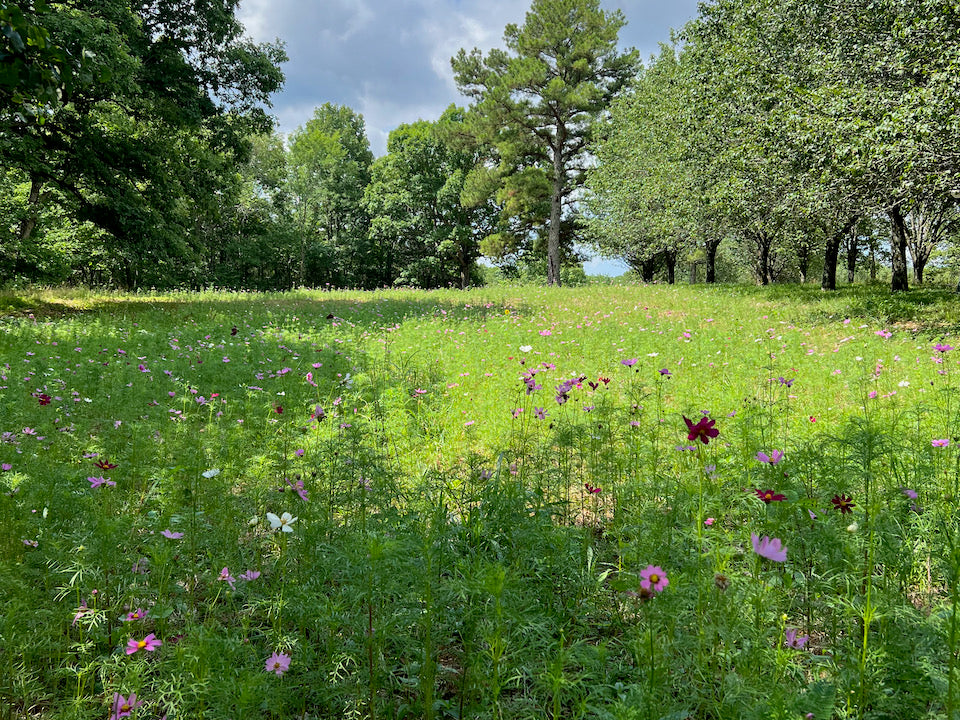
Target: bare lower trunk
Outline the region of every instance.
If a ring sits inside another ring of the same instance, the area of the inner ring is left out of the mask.
[[[33,176],[27,202],[27,212],[20,224],[18,235],[19,246],[30,238],[38,222],[39,214],[39,204],[42,182],[37,176]]]
[[[847,280],[849,284],[854,283],[856,266],[858,251],[858,238],[855,230],[851,230],[848,234],[846,250],[847,270]]]
[[[891,241],[891,268],[892,272],[891,285],[891,292],[899,292],[908,290],[908,280],[906,256],[907,240],[907,232],[906,223],[899,207],[895,205],[887,211],[891,221],[892,234]]]
[[[721,240],[706,240],[706,283],[716,283],[716,278],[715,268],[717,251]]]
[[[842,229],[827,238],[824,257],[824,266],[821,284],[821,290],[836,290],[836,274],[840,244],[843,240],[851,231],[859,218],[854,217],[849,219]]]
[[[560,238],[562,203],[565,175],[562,156],[564,138],[564,127],[558,127],[557,146],[554,150],[553,163],[553,181],[550,218],[548,232],[548,284],[561,286],[560,267]]]

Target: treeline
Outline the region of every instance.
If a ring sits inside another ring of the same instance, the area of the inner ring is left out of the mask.
[[[850,283],[866,259],[868,276],[889,278],[894,291],[922,281],[931,258],[954,253],[960,224],[960,5],[934,0],[714,0],[643,68],[635,52],[617,49],[623,13],[602,11],[597,0],[533,0],[524,24],[505,27],[504,49],[461,51],[451,60],[454,80],[470,104],[450,107],[438,120],[402,125],[390,134],[386,156],[373,158],[361,116],[349,108],[327,104],[288,138],[277,135],[265,108],[282,83],[283,45],[250,43],[235,17],[236,1],[189,0],[5,3],[0,1],[0,252],[0,281],[76,282],[127,287],[214,286],[259,289],[294,287],[466,286],[480,282],[480,257],[498,266],[500,274],[559,283],[581,262],[577,249],[588,245],[626,261],[643,279],[819,281],[825,289],[835,289],[841,257]]]
[[[727,273],[746,270],[758,282],[818,279],[824,289],[836,288],[839,257],[846,256],[846,278],[852,282],[858,258],[873,258],[888,258],[892,290],[907,289],[909,264],[915,283],[922,283],[926,265],[935,252],[955,253],[960,211],[960,5],[939,0],[716,0],[701,5],[700,14],[637,77],[632,89],[613,104],[605,137],[596,147],[598,163],[590,178],[593,239],[608,252],[625,258],[640,275],[649,279],[658,271],[673,281],[677,265],[700,264],[700,281],[716,278],[718,250],[725,259]]]

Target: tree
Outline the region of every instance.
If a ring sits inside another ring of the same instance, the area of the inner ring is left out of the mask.
[[[373,157],[366,134],[363,116],[348,107],[327,103],[315,109],[313,117],[290,136],[288,187],[300,237],[296,276],[298,282],[316,285],[327,283],[340,287],[376,287],[384,282],[380,249],[368,242],[369,217],[363,205],[364,191],[369,182]]]
[[[560,284],[561,228],[565,205],[570,206],[575,200],[575,191],[583,182],[588,159],[587,148],[596,124],[613,99],[637,71],[637,51],[617,52],[618,31],[626,23],[621,12],[607,13],[600,8],[598,0],[534,0],[522,27],[508,24],[503,35],[507,50],[494,49],[484,58],[479,49],[461,50],[451,62],[459,91],[475,101],[468,113],[467,125],[478,140],[495,148],[503,183],[533,167],[549,181],[549,212],[547,224],[547,279],[550,284]]]
[[[3,70],[14,91],[0,92],[0,160],[23,171],[39,189],[28,196],[42,202],[41,186],[55,187],[65,210],[77,221],[88,221],[107,231],[123,267],[120,282],[131,287],[145,281],[165,283],[186,268],[194,268],[202,254],[195,245],[195,221],[218,191],[232,182],[232,172],[249,150],[248,136],[271,130],[272,122],[263,109],[284,78],[277,66],[285,57],[279,45],[256,45],[242,38],[243,29],[235,16],[237,0],[158,0],[136,4],[127,0],[101,0],[96,3],[74,1],[52,4],[37,2],[22,8],[25,26],[34,28],[35,52],[22,59],[27,70],[14,75],[9,69],[22,67],[13,61]]]
[[[464,288],[476,281],[480,239],[491,234],[500,210],[490,200],[478,205],[464,204],[463,197],[466,178],[478,160],[477,153],[450,144],[450,138],[457,135],[463,121],[463,110],[451,106],[436,124],[424,121],[402,125],[390,133],[387,154],[374,162],[371,182],[366,191],[365,203],[371,217],[371,238],[386,251],[394,282],[418,287],[431,288],[453,285]]]

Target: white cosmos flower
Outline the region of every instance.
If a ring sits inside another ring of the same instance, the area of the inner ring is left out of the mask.
[[[519,350],[522,352],[527,353],[531,352],[533,346],[529,345],[524,345],[519,347]]]
[[[285,512],[279,517],[273,513],[266,513],[266,519],[271,523],[271,530],[275,530],[279,529],[283,532],[294,532],[291,526],[297,519],[297,517],[293,517],[289,512]]]
[[[202,477],[209,479],[219,475],[221,469],[215,468],[209,469],[201,473]]]

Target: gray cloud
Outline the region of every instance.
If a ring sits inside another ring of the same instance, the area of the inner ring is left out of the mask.
[[[285,40],[290,61],[283,67],[287,77],[285,89],[275,97],[273,111],[284,134],[294,130],[311,118],[314,108],[326,102],[346,105],[363,114],[374,154],[384,154],[388,133],[402,123],[435,118],[450,104],[467,102],[456,90],[448,60],[460,49],[478,47],[485,52],[502,44],[503,29],[509,23],[522,23],[528,5],[514,0],[242,0],[239,15],[251,37],[259,41]],[[678,28],[697,14],[697,0],[602,0],[603,7],[622,10],[628,22],[620,37],[622,47],[636,47],[645,59],[658,51],[658,42],[668,42],[670,27]]]

